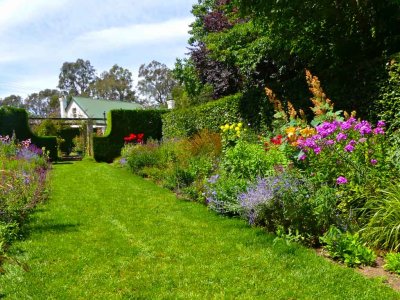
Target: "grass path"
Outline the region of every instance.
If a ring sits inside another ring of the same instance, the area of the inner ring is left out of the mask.
[[[14,244],[11,251],[30,266],[28,273],[16,265],[7,265],[8,273],[0,277],[0,295],[7,299],[329,299],[399,299],[400,295],[377,281],[364,278],[352,270],[335,265],[315,255],[313,251],[297,246],[288,246],[282,243],[273,244],[273,237],[258,229],[251,229],[241,220],[219,217],[198,204],[177,200],[173,194],[123,170],[107,165],[85,161],[71,164],[55,165],[51,175],[51,195],[49,201],[38,208],[29,226],[29,235],[25,240]]]

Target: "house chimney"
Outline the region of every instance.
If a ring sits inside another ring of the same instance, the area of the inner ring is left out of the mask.
[[[60,116],[61,118],[65,118],[67,117],[66,112],[66,110],[67,102],[65,97],[61,97],[59,98],[60,108]]]

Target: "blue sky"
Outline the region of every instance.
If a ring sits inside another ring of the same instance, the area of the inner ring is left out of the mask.
[[[137,82],[137,72],[140,65],[155,60],[172,67],[177,57],[183,57],[187,53],[189,24],[193,22],[194,18],[190,12],[193,4],[198,0],[31,0],[0,0],[0,99],[12,94],[24,96],[48,88],[56,88],[61,67],[64,62],[73,62],[80,58],[90,61],[99,74],[117,64],[133,72],[135,86]]]

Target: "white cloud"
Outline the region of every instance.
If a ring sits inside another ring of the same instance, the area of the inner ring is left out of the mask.
[[[61,7],[67,0],[58,0],[54,1],[42,0],[2,0],[0,3],[0,31],[4,31],[13,26],[25,23],[28,23],[41,16],[45,13]]]
[[[159,23],[141,24],[137,24],[121,27],[114,27],[103,30],[88,32],[78,37],[75,41],[75,45],[80,49],[84,49],[92,51],[105,51],[114,50],[117,48],[121,48],[138,45],[156,43],[158,44],[163,41],[169,41],[173,39],[179,39],[188,37],[189,25],[193,22],[193,18],[174,19]]]

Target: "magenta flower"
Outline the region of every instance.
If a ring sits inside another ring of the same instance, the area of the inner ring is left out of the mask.
[[[299,160],[305,160],[307,156],[305,155],[307,154],[302,154],[299,158]]]
[[[371,124],[367,121],[364,120],[356,124],[354,128],[359,131],[361,135],[369,134],[373,133],[372,132]]]
[[[336,136],[336,139],[338,142],[342,140],[346,140],[347,139],[347,135],[341,132]]]
[[[315,153],[316,154],[318,155],[321,151],[322,149],[320,147],[316,147],[313,149]]]
[[[370,162],[372,165],[376,165],[378,161],[375,159],[371,159]]]
[[[334,145],[335,141],[330,139],[326,141],[325,144],[329,146]]]
[[[377,127],[385,127],[386,125],[385,121],[381,120],[377,122]]]
[[[340,185],[347,184],[348,182],[347,178],[343,176],[339,176],[336,181],[337,184]]]
[[[385,133],[382,127],[378,127],[374,129],[373,132],[375,135],[379,134],[384,135]]]
[[[354,150],[354,146],[353,145],[349,143],[349,144],[345,146],[344,150],[347,152],[353,152]]]

